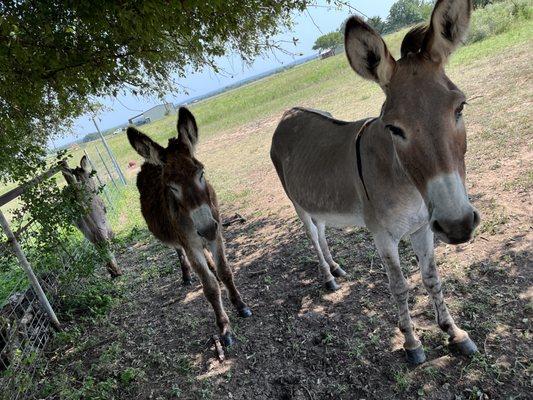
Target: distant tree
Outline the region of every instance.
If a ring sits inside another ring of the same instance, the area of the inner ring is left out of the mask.
[[[430,0],[426,0],[421,2],[420,9],[423,20],[429,22],[433,9],[434,9],[435,1]]]
[[[382,18],[378,16],[377,16],[372,17],[367,19],[367,23],[379,33],[383,33],[386,31],[387,27],[387,23]]]
[[[99,136],[97,132],[94,132],[86,135],[82,138],[82,142],[86,143],[89,142],[93,141],[99,138]]]
[[[399,0],[391,6],[387,20],[386,32],[391,32],[395,31],[405,26],[410,25],[424,21],[428,18],[427,11],[431,9],[430,3],[423,0]]]
[[[338,31],[334,31],[327,34],[323,35],[316,39],[315,43],[312,50],[325,50],[331,48],[337,47],[343,43],[344,39],[343,33]]]
[[[79,0],[50,0],[16,1],[0,1],[0,183],[10,180],[23,180],[34,173],[35,167],[44,165],[47,141],[52,137],[65,132],[74,119],[86,112],[91,99],[102,96],[113,96],[125,92],[144,95],[160,96],[179,87],[179,81],[189,72],[211,67],[218,71],[217,59],[230,51],[237,53],[248,62],[260,53],[278,46],[274,37],[292,23],[293,10],[304,10],[310,0],[288,0],[178,1],[156,0],[131,1]]]

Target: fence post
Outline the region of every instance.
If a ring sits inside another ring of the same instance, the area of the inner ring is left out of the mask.
[[[100,130],[96,122],[94,117],[92,117],[92,120],[96,128],[102,142],[109,155],[122,183],[126,186],[127,184],[126,180],[117,162],[114,157],[113,153],[108,145],[106,140]]]
[[[106,163],[100,151],[99,150],[98,145],[95,144],[95,149],[101,161],[111,180],[116,189],[118,189],[118,187],[113,176]]]
[[[0,224],[6,235],[10,244],[22,267],[29,279],[31,284],[37,295],[42,305],[49,317],[53,325],[58,330],[62,329],[55,313],[50,304],[42,288],[29,263],[19,244],[9,226],[9,224],[1,210],[0,211]]]
[[[111,208],[113,208],[112,205],[110,198],[107,192],[107,188],[103,183],[100,178],[96,169],[86,150],[84,149],[83,151],[92,168],[96,173],[95,175],[100,185],[103,189],[102,189]]]

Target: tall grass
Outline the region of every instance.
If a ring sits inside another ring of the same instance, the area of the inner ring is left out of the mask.
[[[533,0],[505,0],[505,1],[494,3],[475,11],[472,19],[470,33],[467,42],[472,43],[480,41],[488,37],[500,34],[509,30],[515,22],[522,20],[530,20],[533,13]]]

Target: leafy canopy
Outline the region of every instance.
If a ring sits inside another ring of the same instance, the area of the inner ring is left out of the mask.
[[[65,132],[71,122],[86,111],[92,98],[128,92],[144,95],[161,95],[180,86],[178,81],[189,72],[209,66],[217,70],[216,58],[231,51],[238,52],[246,62],[263,51],[277,46],[272,37],[291,23],[291,11],[304,9],[309,0],[241,0],[179,1],[157,0],[134,1],[76,0],[0,1],[0,182],[26,179],[36,166],[44,163],[47,139]]]

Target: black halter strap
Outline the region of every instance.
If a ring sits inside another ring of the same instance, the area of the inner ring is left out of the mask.
[[[369,196],[364,180],[362,170],[362,165],[360,147],[360,140],[364,132],[369,125],[373,122],[379,118],[371,118],[364,122],[364,123],[357,133],[356,136],[356,152],[357,166],[359,177],[363,185],[367,199],[369,200]]]

